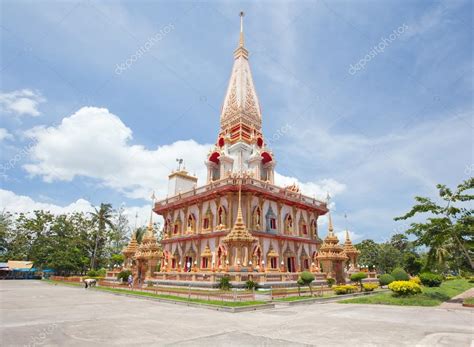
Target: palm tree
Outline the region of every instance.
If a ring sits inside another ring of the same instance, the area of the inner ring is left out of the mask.
[[[146,231],[146,227],[138,227],[135,232],[135,236],[138,243],[140,244],[142,241],[144,234],[145,236]]]
[[[95,212],[91,213],[92,217],[92,221],[94,225],[97,225],[97,229],[95,239],[95,243],[93,253],[91,260],[91,269],[95,269],[96,265],[97,250],[98,248],[99,240],[108,225],[110,228],[114,228],[112,220],[112,205],[108,203],[101,203],[99,210],[95,207]]]

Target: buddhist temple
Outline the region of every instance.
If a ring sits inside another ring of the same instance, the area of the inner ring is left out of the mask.
[[[240,34],[237,47],[234,52],[234,61],[220,115],[220,124],[215,144],[204,159],[207,170],[206,182],[200,186],[197,178],[189,174],[181,165],[169,175],[168,193],[166,197],[153,204],[153,212],[163,217],[164,225],[160,248],[150,228],[138,249],[134,238],[124,252],[126,263],[141,281],[152,280],[158,283],[197,282],[213,284],[223,276],[229,276],[236,283],[251,279],[262,284],[296,281],[299,272],[307,270],[317,274],[317,279],[323,281],[328,275],[344,283],[345,262],[349,259],[355,267],[357,255],[346,240],[346,248],[342,247],[333,232],[332,222],[329,217],[329,232],[323,243],[319,236],[318,218],[328,213],[327,202],[305,195],[296,184],[285,187],[274,185],[276,157],[269,147],[262,130],[263,115],[252,76],[249,61],[249,52],[245,46],[243,26],[243,13],[241,13]],[[155,271],[157,261],[161,262],[160,271]]]

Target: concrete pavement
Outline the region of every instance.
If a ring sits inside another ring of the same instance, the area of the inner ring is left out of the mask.
[[[321,304],[278,308],[271,310],[235,314],[119,296],[107,293],[34,281],[0,281],[0,329],[2,346],[32,346],[153,345],[212,346],[251,346],[259,345],[294,346],[307,345],[330,346],[470,346],[473,338],[474,312],[466,310],[451,310],[436,308],[385,306],[367,305]]]

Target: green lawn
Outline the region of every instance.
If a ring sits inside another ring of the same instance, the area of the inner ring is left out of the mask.
[[[457,280],[444,281],[440,287],[423,287],[423,292],[414,296],[400,297],[395,296],[390,292],[382,293],[369,296],[344,300],[339,302],[345,304],[381,304],[390,305],[413,306],[436,306],[465,291],[473,287],[474,287],[474,284],[464,279],[457,279]]]
[[[468,297],[470,298],[465,298],[463,301],[463,303],[468,304],[474,305],[474,297]]]
[[[325,294],[322,296],[312,296],[314,297],[308,296],[293,296],[275,299],[273,300],[277,301],[290,302],[304,300],[321,298],[330,297],[334,297],[337,295],[333,294]]]
[[[193,298],[189,299],[188,298],[170,295],[156,294],[149,292],[126,290],[128,289],[123,289],[104,287],[94,287],[93,290],[96,290],[108,292],[126,294],[131,294],[139,296],[171,300],[183,302],[187,302],[204,304],[227,307],[239,307],[257,305],[264,304],[267,302],[261,301],[241,301],[231,302],[215,300],[211,300],[197,299]],[[78,283],[64,282],[60,281],[44,280],[49,283],[56,284],[61,284],[75,286],[83,286],[83,284]]]

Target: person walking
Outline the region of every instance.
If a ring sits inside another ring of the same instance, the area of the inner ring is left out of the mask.
[[[129,288],[132,289],[133,287],[133,278],[131,274],[128,276],[128,280],[127,280]]]

